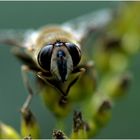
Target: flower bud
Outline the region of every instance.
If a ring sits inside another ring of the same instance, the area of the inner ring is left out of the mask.
[[[58,92],[58,94],[55,90],[57,89],[51,89],[51,87],[44,87],[41,93],[41,97],[44,102],[45,106],[49,108],[56,117],[61,118],[66,117],[71,110],[71,104],[70,104],[68,99],[67,98],[67,97],[59,95],[62,94]]]
[[[82,117],[82,113],[80,112],[76,112],[75,110],[73,118],[73,130],[71,135],[71,139],[87,139],[88,137],[88,132],[89,128],[87,123],[84,121],[83,121]]]
[[[17,131],[13,128],[12,127],[1,122],[0,123],[0,139],[20,139],[21,138]]]
[[[125,91],[127,90],[131,79],[131,75],[128,73],[124,74],[120,74],[112,75],[108,75],[102,79],[101,86],[100,84],[100,89],[102,89],[106,95],[113,99],[113,100],[117,99],[121,96],[124,95]]]
[[[26,137],[30,135],[33,139],[37,139],[40,138],[40,130],[37,122],[34,116],[31,111],[32,110],[26,109],[25,109],[21,111],[22,115],[21,122],[21,133],[22,137]]]
[[[96,124],[97,128],[97,129],[103,126],[107,123],[111,116],[112,103],[109,98],[102,93],[98,92],[92,97],[91,103],[89,104],[90,106],[90,110],[88,111],[93,113],[91,114],[92,122],[94,122]]]

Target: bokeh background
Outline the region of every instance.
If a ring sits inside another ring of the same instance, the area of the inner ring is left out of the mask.
[[[101,9],[107,7],[116,7],[118,2],[74,2],[39,2],[0,2],[0,29],[23,29],[34,28],[36,29],[44,25],[52,23],[61,23],[63,22],[98,9]],[[113,109],[113,116],[111,120],[106,127],[103,128],[96,138],[140,138],[140,82],[140,76],[139,72],[140,66],[139,59],[140,61],[140,55],[136,55],[132,60],[130,69],[133,74],[133,78],[132,83],[126,96],[116,103]],[[0,47],[0,120],[14,127],[19,130],[20,126],[20,108],[25,100],[28,93],[24,87],[21,76],[20,69],[21,64],[18,61],[10,52],[10,47],[2,45]],[[41,128],[42,138],[50,138],[53,129],[56,121],[51,112],[44,107],[41,101],[39,96],[35,96],[32,103],[32,109],[36,116],[40,124]],[[73,119],[69,119],[69,123],[70,125]]]

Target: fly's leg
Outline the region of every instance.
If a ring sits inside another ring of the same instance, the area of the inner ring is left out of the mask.
[[[92,81],[93,88],[96,89],[97,85],[97,79],[98,81],[97,73],[94,62],[92,61],[88,61],[85,65],[85,69],[87,70],[87,74],[90,78]]]
[[[15,46],[19,48],[24,48],[24,47],[20,42],[15,39],[1,39],[0,37],[0,44],[2,44],[10,46]]]
[[[29,94],[26,99],[21,109],[22,113],[23,112],[28,109],[29,109],[30,104],[34,94],[30,84],[29,81],[28,74],[31,70],[32,71],[27,65],[23,65],[22,67],[21,65],[21,69],[23,81],[24,85],[27,89],[29,93]]]
[[[46,73],[39,72],[37,73],[38,77],[42,79],[42,80],[46,82],[46,81],[54,87],[61,92],[62,96],[62,97],[66,97],[68,95],[70,88],[74,85],[81,75],[85,72],[85,68],[80,68],[82,67],[78,68],[77,67],[76,71],[73,72],[73,75],[75,72],[75,74],[79,73],[78,76],[75,77],[69,84],[66,90],[63,90],[62,86],[63,84],[58,81],[54,79],[51,79],[52,75],[51,76],[50,72]]]
[[[88,76],[89,75],[93,82],[93,85],[96,86],[96,78],[97,80],[96,73],[95,66],[93,62],[94,61],[88,61],[86,64],[82,64],[77,67],[73,70],[72,74],[75,74],[80,72],[80,75],[79,76],[83,75],[85,72]]]
[[[78,69],[74,72],[72,73],[79,73],[77,77],[76,75],[76,79],[75,77],[69,84],[67,88],[66,92],[64,92],[64,93],[61,97],[59,103],[61,105],[68,103],[67,102],[67,96],[71,88],[77,81],[80,77],[81,76],[85,73],[86,69],[82,68],[78,68],[80,69],[76,68]]]
[[[39,69],[36,64],[28,54],[26,54],[26,52],[20,48],[18,47],[14,47],[13,49],[12,47],[12,52],[20,61],[24,63],[24,64],[29,66],[31,70],[35,71],[39,71]]]
[[[80,77],[81,76],[85,73],[86,69],[84,68],[77,68],[77,70],[72,72],[75,73],[80,73],[78,75],[75,79],[71,81],[66,91],[65,96],[67,96],[71,87],[75,84]]]
[[[82,68],[81,67],[77,68],[74,72],[73,70],[73,74],[77,74],[77,76],[68,84],[67,88],[64,89],[64,87],[62,87],[66,85],[63,85],[65,83],[61,83],[61,82],[54,79],[51,79],[52,76],[49,72],[47,73],[38,72],[37,75],[37,76],[45,82],[49,83],[50,84],[55,88],[61,93],[61,96],[59,102],[60,105],[63,105],[67,103],[67,96],[71,88],[77,81],[82,74],[84,74],[85,70],[86,72],[85,68]]]
[[[93,61],[89,61],[85,64],[82,64],[75,68],[72,72],[72,74],[75,74],[81,71],[81,72],[85,71],[84,72],[88,70],[89,69],[94,68],[94,64]]]
[[[32,71],[33,72],[37,72],[38,68],[30,56],[27,55],[29,54],[27,54],[22,50],[20,49],[22,48],[14,47],[12,50],[13,54],[25,64],[21,66],[21,71],[24,85],[27,89],[29,93],[28,97],[27,98],[22,107],[21,111],[23,111],[23,112],[27,109],[28,109],[32,99],[33,95],[33,91],[29,82],[28,73]]]

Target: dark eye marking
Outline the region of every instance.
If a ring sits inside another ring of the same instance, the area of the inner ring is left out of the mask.
[[[70,43],[65,43],[66,46],[72,58],[73,64],[75,66],[80,62],[81,56],[81,52],[79,48],[74,44]]]
[[[51,59],[53,49],[53,45],[48,45],[44,47],[40,50],[40,51],[38,55],[38,62],[41,67],[45,70],[50,71]]]

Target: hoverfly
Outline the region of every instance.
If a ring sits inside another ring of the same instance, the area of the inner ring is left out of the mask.
[[[28,77],[27,75],[29,71],[33,71],[36,75],[36,76],[47,84],[49,84],[54,87],[60,92],[62,96],[66,97],[70,89],[76,82],[81,74],[83,74],[90,66],[87,64],[80,64],[80,59],[81,61],[83,47],[85,42],[89,36],[91,32],[102,29],[112,18],[112,12],[107,9],[98,12],[89,14],[75,19],[64,23],[60,25],[48,25],[41,28],[37,30],[29,30],[23,31],[9,30],[0,32],[0,43],[12,46],[14,46],[14,55],[20,59],[24,63],[21,67],[23,76],[23,80],[29,92],[29,95],[22,108],[28,108],[32,98],[33,94],[32,88],[29,83]],[[68,86],[64,91],[63,87],[68,81]],[[68,78],[72,75],[76,75],[76,77],[72,79]]]

